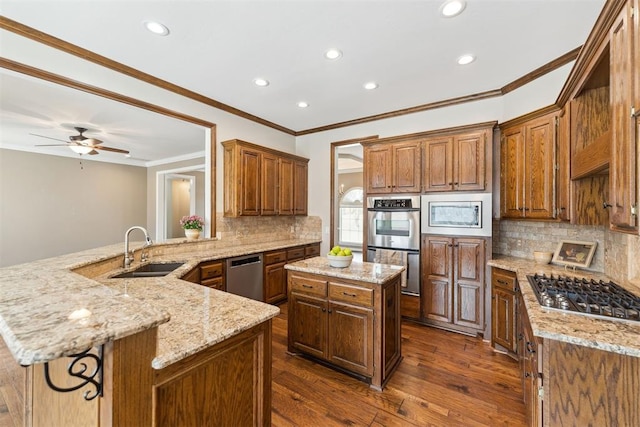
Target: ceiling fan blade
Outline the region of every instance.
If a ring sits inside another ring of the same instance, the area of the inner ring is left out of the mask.
[[[93,150],[90,152],[86,154],[90,155],[96,155],[100,153],[94,149],[95,150]]]
[[[46,136],[32,133],[29,133],[29,135],[35,136],[39,137],[53,140],[67,143],[67,141],[56,138]]]
[[[103,141],[98,139],[92,138],[87,138],[82,141],[83,145],[84,144],[92,146],[100,144],[102,144]]]
[[[92,148],[99,150],[111,151],[112,152],[127,154],[129,153],[129,151],[116,148],[109,147],[103,146],[93,146]]]
[[[69,146],[69,144],[38,144],[40,145],[36,145],[34,146],[39,147],[56,146]]]

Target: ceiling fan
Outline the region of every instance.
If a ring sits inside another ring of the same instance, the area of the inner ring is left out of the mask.
[[[75,130],[80,134],[69,136],[70,143],[69,141],[64,144],[47,144],[35,145],[38,146],[66,146],[76,153],[81,155],[83,154],[94,155],[99,154],[99,150],[109,151],[118,153],[129,154],[129,151],[121,149],[99,145],[103,143],[101,140],[84,136],[83,133],[87,131],[87,128],[75,127]],[[32,134],[31,135],[63,142],[66,141],[42,135]]]

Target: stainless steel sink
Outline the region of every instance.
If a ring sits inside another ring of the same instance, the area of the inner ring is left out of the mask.
[[[185,263],[151,263],[138,267],[137,269],[127,272],[112,276],[110,278],[138,278],[161,277],[165,276],[178,268]]]

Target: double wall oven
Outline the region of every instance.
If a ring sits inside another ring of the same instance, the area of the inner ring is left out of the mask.
[[[406,259],[406,282],[402,288],[402,293],[414,295],[420,295],[420,196],[377,196],[367,198],[368,229],[367,248],[367,260],[373,262],[376,258],[376,251],[386,251],[401,255],[400,259]]]

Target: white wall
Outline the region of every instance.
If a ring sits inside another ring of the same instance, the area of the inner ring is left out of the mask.
[[[124,241],[124,232],[132,225],[146,223],[146,170],[142,167],[119,165],[76,158],[29,153],[20,151],[0,149],[0,267],[36,260],[116,243]]]

